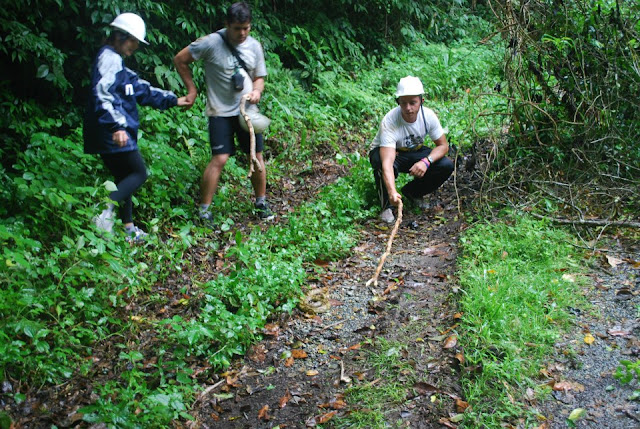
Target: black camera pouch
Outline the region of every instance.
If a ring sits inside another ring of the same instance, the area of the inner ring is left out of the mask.
[[[243,90],[244,88],[244,77],[238,68],[237,68],[231,78],[231,82],[232,86],[233,89],[238,92]]]

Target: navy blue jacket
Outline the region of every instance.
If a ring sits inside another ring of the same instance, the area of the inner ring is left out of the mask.
[[[138,77],[136,73],[125,67],[122,57],[116,52],[112,46],[106,45],[99,50],[93,66],[91,81],[91,92],[85,113],[83,133],[85,153],[113,153],[137,150],[137,138],[139,123],[137,105],[149,105],[159,109],[166,109],[177,105],[177,98],[174,93],[153,87],[146,81]],[[129,138],[127,144],[123,147],[119,147],[113,140],[113,133],[119,130],[125,130]]]

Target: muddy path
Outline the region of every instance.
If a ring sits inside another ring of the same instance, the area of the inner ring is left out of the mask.
[[[324,265],[324,273],[309,281],[307,292],[317,291],[326,304],[326,310],[315,314],[303,305],[287,316],[270,323],[264,330],[264,340],[254,346],[246,357],[204,388],[192,411],[197,420],[191,427],[216,428],[292,428],[313,427],[323,423],[329,427],[342,416],[361,410],[359,405],[345,402],[344,390],[355,386],[380,385],[389,381],[369,364],[367,356],[381,344],[399,344],[397,366],[407,365],[407,376],[394,380],[410,388],[410,393],[402,400],[390,403],[385,411],[385,420],[414,428],[442,427],[456,411],[456,401],[461,395],[457,377],[462,353],[453,343],[456,321],[455,298],[455,267],[458,234],[466,226],[458,219],[458,201],[451,180],[438,193],[435,207],[425,211],[409,207],[404,210],[403,220],[376,287],[365,284],[373,274],[392,228],[373,218],[362,226],[361,240],[349,258]],[[437,391],[438,401],[431,398]]]

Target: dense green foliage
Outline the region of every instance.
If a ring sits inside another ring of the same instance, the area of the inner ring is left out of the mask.
[[[510,116],[509,138],[498,164],[502,171],[497,186],[504,187],[506,181],[521,194],[533,193],[530,204],[540,201],[544,194],[555,196],[553,203],[569,217],[582,217],[585,212],[601,218],[636,217],[640,204],[635,191],[640,185],[640,107],[636,95],[640,90],[640,3],[631,1],[611,0],[550,0],[516,1],[490,0],[504,42],[508,45],[504,59],[506,86],[505,96],[509,101],[509,109],[504,112]],[[530,185],[532,177],[543,181],[552,176],[558,187],[549,182],[542,192]],[[606,197],[591,195],[593,188],[605,189]]]
[[[638,69],[638,52],[640,33],[640,6],[635,2],[623,2],[612,0],[592,0],[588,1],[535,1],[520,5],[509,2],[494,2],[498,8],[496,14],[508,28],[503,35],[508,40],[509,50],[506,57],[510,92],[516,97],[514,130],[544,145],[580,143],[588,149],[600,149],[601,154],[638,160],[639,155],[637,114],[638,104],[630,95],[640,91],[640,73]]]

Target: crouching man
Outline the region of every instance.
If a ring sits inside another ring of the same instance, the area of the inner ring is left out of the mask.
[[[375,182],[382,208],[380,219],[387,223],[392,223],[396,220],[391,206],[397,206],[403,197],[410,203],[422,208],[428,207],[428,203],[423,200],[424,196],[435,191],[447,180],[454,170],[453,162],[446,156],[449,147],[442,127],[435,113],[422,105],[424,90],[420,78],[408,76],[401,79],[397,86],[396,99],[398,106],[389,111],[382,120],[377,134],[372,142],[369,157],[373,169]],[[407,173],[415,178],[401,189],[402,196],[396,188],[395,182],[399,173]],[[425,140],[427,136],[434,142],[435,148],[426,147]]]

